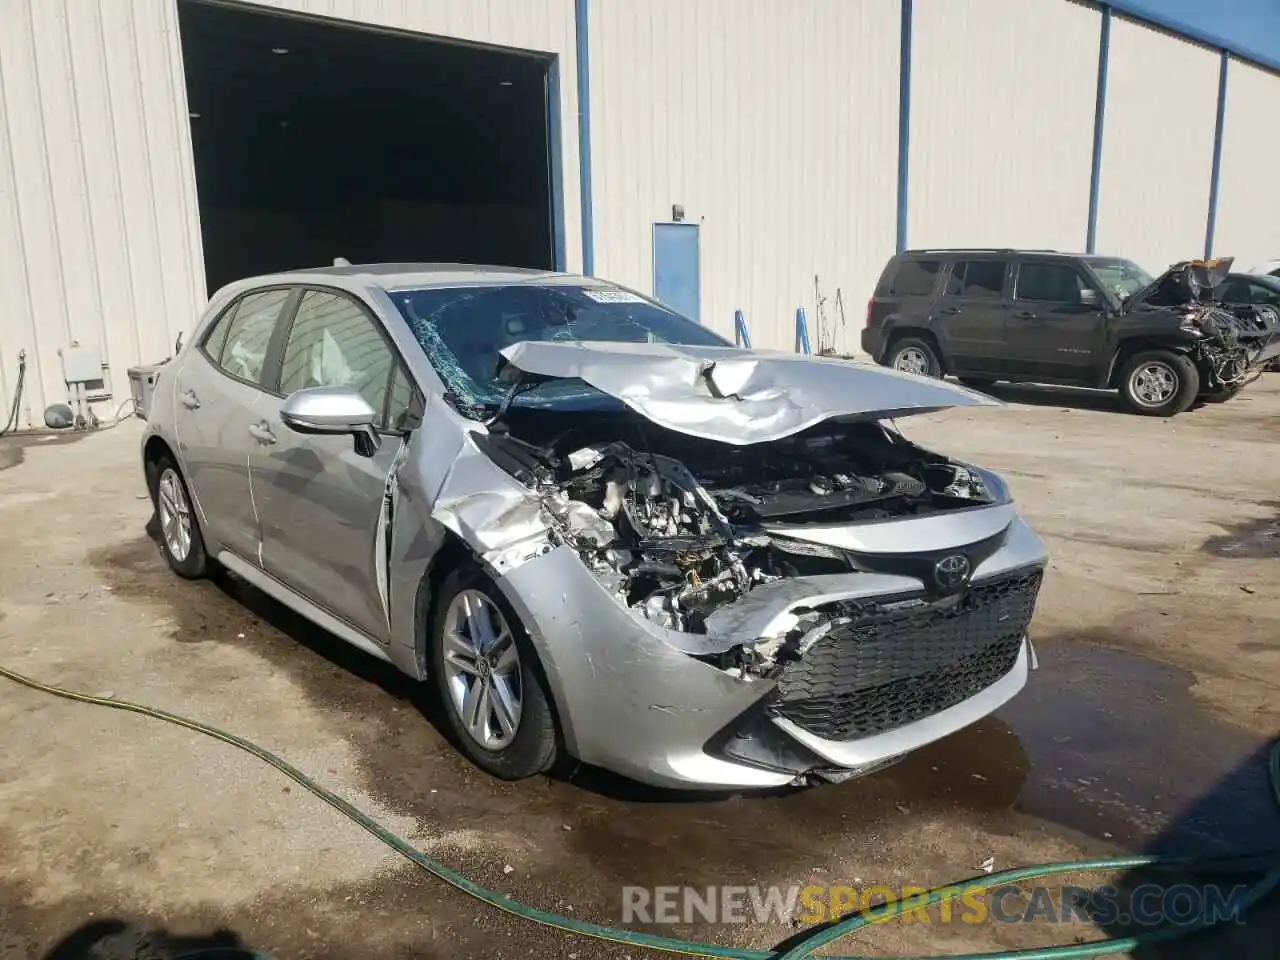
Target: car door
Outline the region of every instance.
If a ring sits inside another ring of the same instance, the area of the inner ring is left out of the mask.
[[[1103,296],[1075,264],[1059,261],[1025,260],[1018,262],[1005,338],[1010,367],[1025,376],[1057,380],[1091,382],[1104,316]]]
[[[934,305],[931,328],[935,333],[950,364],[950,372],[962,374],[996,374],[1002,367],[1004,346],[1003,341],[1007,305],[1005,291],[1009,263],[1007,259],[982,258],[955,261],[943,281],[943,291]]]
[[[249,292],[229,304],[175,374],[176,413],[175,432],[189,485],[203,515],[206,535],[211,549],[227,549],[255,564],[259,562],[259,528],[250,487],[249,456],[256,443],[249,432],[265,399],[261,386],[270,342],[294,292],[289,287],[279,287]]]
[[[269,401],[258,410],[260,437],[252,458],[254,488],[262,529],[264,571],[378,642],[388,641],[384,507],[389,475],[404,440],[395,428],[404,418],[414,392],[409,376],[375,314],[355,296],[337,290],[309,289],[303,293],[288,329],[282,337],[279,367],[272,381]],[[352,436],[299,434],[283,424],[278,406],[288,394],[310,386],[353,385],[377,412],[381,443],[372,457],[357,454]]]

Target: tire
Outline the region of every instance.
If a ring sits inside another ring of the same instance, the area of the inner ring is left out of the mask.
[[[456,745],[478,767],[503,780],[524,779],[550,770],[557,759],[559,736],[544,673],[519,619],[488,576],[469,565],[450,573],[434,599],[428,638],[429,672],[445,718]],[[472,631],[478,631],[484,644],[484,621],[466,616],[466,606],[485,608],[499,645],[489,647],[487,657],[477,657]],[[485,714],[469,721],[463,712],[473,703]],[[483,701],[470,699],[483,694]]]
[[[889,351],[885,361],[885,365],[900,372],[908,372],[935,378],[941,377],[941,365],[935,349],[933,345],[921,339],[908,337],[895,341]]]
[[[958,378],[962,384],[972,389],[984,392],[990,389],[996,381],[993,379],[966,377]]]
[[[173,459],[167,453],[153,463],[148,470],[148,484],[157,519],[160,524],[159,540],[161,551],[171,569],[180,576],[189,579],[203,578],[209,571],[210,565],[199,523],[186,482]]]
[[[1200,381],[1199,373],[1191,360],[1184,356],[1170,351],[1154,350],[1142,352],[1129,359],[1122,371],[1120,381],[1120,394],[1127,408],[1133,413],[1150,416],[1168,417],[1183,412],[1191,406],[1199,393]]]

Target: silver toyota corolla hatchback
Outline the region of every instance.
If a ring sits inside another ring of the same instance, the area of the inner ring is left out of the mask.
[[[168,563],[183,577],[201,576],[214,561],[344,640],[433,685],[458,744],[479,766],[504,779],[537,775],[564,754],[658,786],[761,788],[862,774],[987,715],[1021,690],[1036,659],[1026,635],[1047,557],[996,475],[918,447],[885,421],[955,406],[997,404],[965,388],[836,359],[743,350],[641,295],[594,279],[542,272],[449,265],[378,265],[309,270],[239,281],[216,294],[185,348],[159,370],[142,452]]]

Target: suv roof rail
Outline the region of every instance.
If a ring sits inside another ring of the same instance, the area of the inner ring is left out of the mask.
[[[981,248],[977,247],[939,248],[923,248],[909,249],[902,252],[906,254],[941,253],[988,253],[1005,254],[1028,253],[1058,253],[1057,249],[1045,248]]]

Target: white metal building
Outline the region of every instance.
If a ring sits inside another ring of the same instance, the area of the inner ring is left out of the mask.
[[[214,287],[236,276],[331,261],[440,259],[512,263],[590,272],[660,296],[729,336],[741,309],[756,347],[793,348],[797,307],[805,307],[812,346],[855,351],[866,300],[887,257],[904,246],[977,245],[1092,249],[1129,256],[1154,270],[1185,257],[1215,252],[1249,263],[1280,256],[1280,193],[1274,185],[1280,64],[1132,17],[1129,4],[1044,0],[150,0],[0,0],[0,405],[7,414],[23,351],[28,369],[18,426],[40,425],[45,405],[67,397],[59,351],[75,343],[101,351],[103,411],[128,398],[127,367],[165,358]]]

